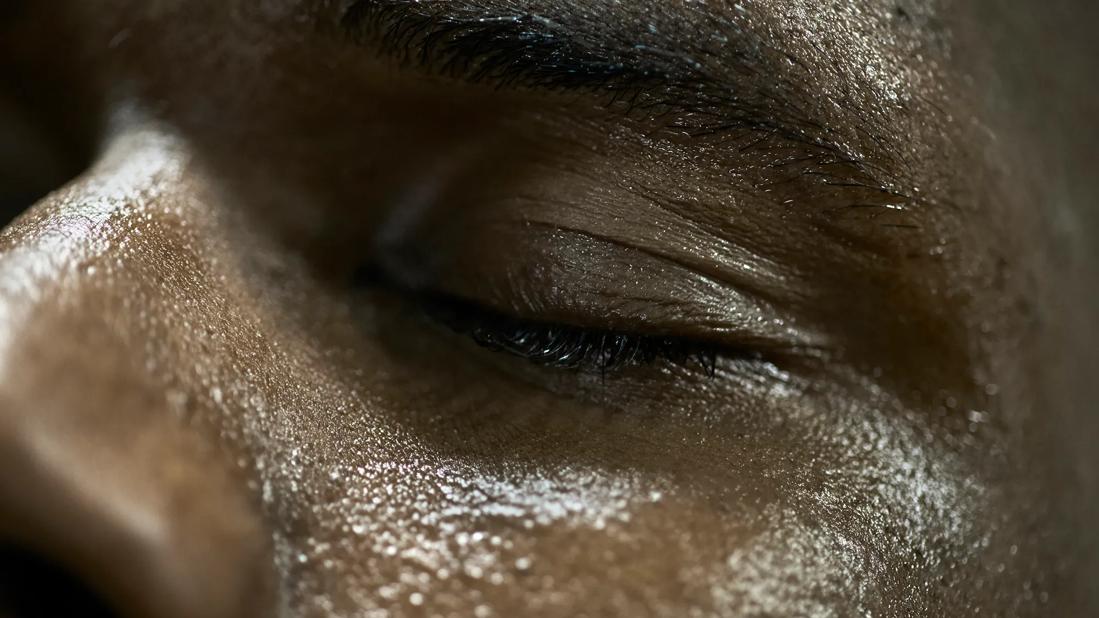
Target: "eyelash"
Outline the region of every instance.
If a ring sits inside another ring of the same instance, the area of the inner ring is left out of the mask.
[[[720,351],[704,343],[682,338],[648,335],[518,319],[451,298],[430,297],[423,304],[426,314],[432,320],[488,349],[513,355],[539,365],[554,368],[597,373],[603,376],[628,368],[666,363],[691,369],[699,369],[712,377],[715,373]]]

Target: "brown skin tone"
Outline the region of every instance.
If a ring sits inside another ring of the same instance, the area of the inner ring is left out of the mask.
[[[88,129],[100,151],[89,170],[29,209],[0,236],[0,535],[64,563],[127,616],[609,615],[1087,615],[1092,541],[1084,527],[1094,500],[1087,370],[1095,348],[1085,223],[1067,240],[1054,224],[1086,201],[1090,91],[1050,84],[1059,114],[1028,98],[1041,46],[1067,82],[1086,74],[1074,12],[1019,7],[862,2],[838,9],[795,0],[742,2],[742,9],[594,5],[579,19],[557,4],[484,2],[466,15],[548,14],[588,49],[602,50],[592,24],[613,24],[627,41],[666,33],[695,59],[685,81],[735,86],[756,124],[713,130],[713,118],[730,116],[728,101],[693,114],[677,107],[687,95],[663,82],[645,91],[672,93],[671,107],[625,106],[604,90],[470,82],[467,75],[396,59],[365,26],[349,29],[339,2],[111,2],[28,8],[14,27],[22,48],[82,70],[63,76],[57,122]],[[720,348],[716,369],[663,361],[602,371],[548,367],[482,346],[423,314],[423,292],[457,297],[513,319],[685,339]],[[708,33],[733,28],[758,54],[707,53]],[[462,18],[463,3],[422,7]],[[355,278],[365,264],[385,281]]]

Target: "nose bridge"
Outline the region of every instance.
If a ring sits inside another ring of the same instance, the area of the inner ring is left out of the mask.
[[[127,242],[124,218],[137,216],[178,178],[177,154],[144,138],[115,148],[97,169],[38,205],[0,239],[0,542],[16,543],[66,565],[127,615],[158,617],[272,616],[273,594],[268,539],[263,521],[230,454],[220,450],[205,429],[188,424],[144,365],[140,332],[119,332],[149,319],[141,300],[104,289],[121,280],[94,276],[95,265]],[[168,260],[168,255],[133,255],[146,249],[136,242],[127,251],[126,261]]]

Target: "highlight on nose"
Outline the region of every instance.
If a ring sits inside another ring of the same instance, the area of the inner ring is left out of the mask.
[[[82,616],[51,604],[82,598],[83,611],[144,618],[230,618],[274,615],[275,591],[269,532],[235,457],[210,447],[212,437],[186,421],[172,406],[161,384],[144,370],[120,371],[141,356],[150,335],[138,326],[144,308],[124,291],[109,290],[89,277],[70,277],[91,244],[64,219],[108,210],[95,190],[108,184],[114,195],[129,196],[146,177],[124,168],[106,180],[91,175],[32,207],[26,224],[0,251],[0,549],[0,616]],[[152,262],[158,248],[129,246],[127,257]],[[156,291],[158,287],[133,279],[131,283]]]

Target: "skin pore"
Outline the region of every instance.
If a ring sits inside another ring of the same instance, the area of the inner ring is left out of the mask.
[[[1045,102],[1033,92],[1040,45],[1068,79],[1088,73],[1081,41],[1066,23],[1088,23],[1067,0],[1039,15],[1024,2],[746,0],[735,2],[460,0],[105,2],[26,3],[6,27],[71,74],[54,83],[59,126],[86,127],[97,147],[87,170],[31,207],[0,234],[0,538],[58,560],[125,616],[887,615],[1087,615],[1093,541],[1084,526],[1095,505],[1087,366],[1095,359],[1087,219],[1071,219],[1092,194],[1085,177],[1094,93],[1052,82]]]

